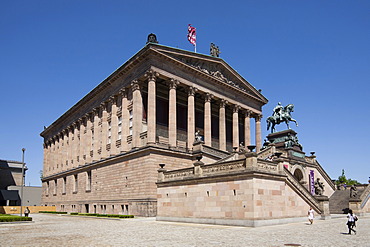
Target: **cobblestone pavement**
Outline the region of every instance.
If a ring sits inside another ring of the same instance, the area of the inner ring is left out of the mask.
[[[346,218],[342,216],[329,220],[316,220],[312,226],[304,222],[254,228],[242,227],[209,225],[166,222],[159,222],[152,218],[118,219],[111,219],[89,218],[77,216],[64,216],[40,214],[32,214],[34,222],[26,223],[8,223],[0,224],[0,246],[131,246],[142,246],[146,247],[157,246],[163,247],[170,246],[183,247],[198,246],[202,247],[229,246],[323,246],[347,247],[352,246],[370,247],[370,216],[362,216],[357,223],[357,235],[347,235]]]

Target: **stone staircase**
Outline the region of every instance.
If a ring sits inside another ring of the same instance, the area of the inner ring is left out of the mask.
[[[346,212],[345,208],[346,209],[349,208],[350,190],[348,189],[346,190],[336,190],[329,199],[329,209],[331,214],[342,214]]]

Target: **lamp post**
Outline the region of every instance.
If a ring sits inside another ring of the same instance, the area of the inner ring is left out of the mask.
[[[21,203],[20,208],[20,216],[22,216],[23,210],[22,205],[23,207],[23,194],[24,178],[24,164],[25,166],[24,160],[25,148],[22,148],[22,173],[21,188],[20,205]]]

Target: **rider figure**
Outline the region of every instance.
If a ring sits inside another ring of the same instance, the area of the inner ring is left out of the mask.
[[[273,110],[273,115],[277,121],[278,120],[280,122],[282,121],[283,105],[282,107],[281,102],[278,102],[278,104]]]

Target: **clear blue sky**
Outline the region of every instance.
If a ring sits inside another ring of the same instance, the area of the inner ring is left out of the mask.
[[[156,34],[160,44],[193,51],[193,46],[186,40],[187,24],[193,24],[197,29],[197,52],[208,54],[211,41],[220,47],[221,57],[269,99],[269,103],[263,108],[263,137],[267,135],[265,120],[272,112],[273,107],[280,101],[284,105],[291,103],[296,104],[293,116],[299,123],[299,127],[292,126],[307,153],[315,151],[319,162],[332,178],[337,178],[345,168],[347,177],[366,183],[370,174],[369,161],[367,155],[370,150],[370,1],[326,0],[298,1],[294,0],[192,1],[66,1],[1,1],[0,6],[0,80],[1,89],[0,159],[22,160],[22,147],[26,148],[25,160],[29,169],[26,178],[26,185],[40,185],[39,172],[42,168],[43,156],[42,139],[39,135],[44,126],[48,126],[145,45],[147,36],[151,32]],[[283,130],[285,126],[279,125],[277,130]]]

